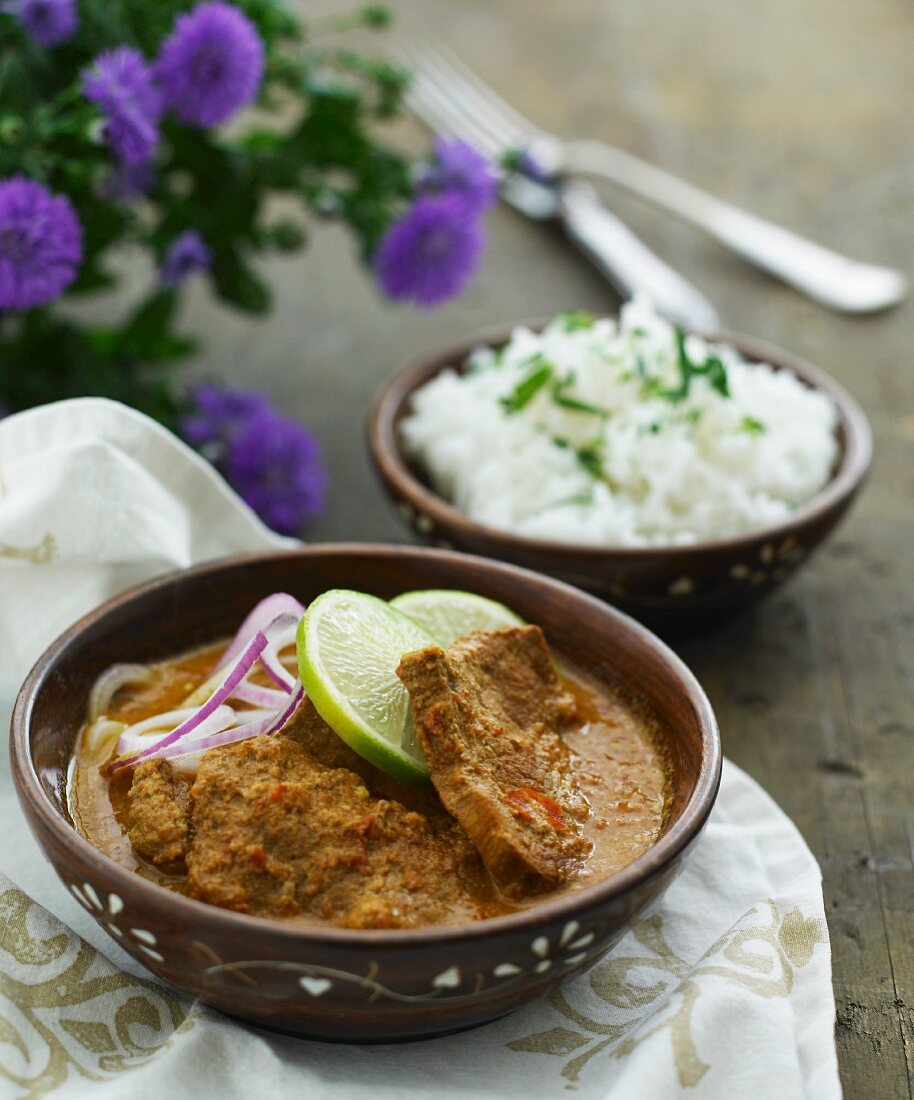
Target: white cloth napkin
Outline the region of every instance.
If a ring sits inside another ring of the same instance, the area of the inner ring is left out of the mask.
[[[493,1024],[454,1036],[415,1044],[349,1047],[292,1039],[249,1028],[158,984],[106,936],[61,886],[26,829],[5,765],[0,776],[0,1097],[196,1097],[351,1100],[422,1097],[543,1100],[574,1090],[583,1100],[662,1100],[667,1097],[833,1100],[841,1095],[834,1044],[830,957],[818,865],[793,825],[751,778],[727,762],[718,803],[698,849],[662,902],[603,960],[559,991]],[[81,398],[0,421],[0,717],[9,715],[15,690],[41,649],[79,615],[128,585],[214,556],[294,544],[269,532],[202,460],[146,417],[111,402]]]

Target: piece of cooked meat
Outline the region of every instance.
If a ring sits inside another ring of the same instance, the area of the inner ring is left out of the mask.
[[[528,626],[493,632],[475,632],[457,641],[446,651],[435,645],[403,656],[397,674],[409,692],[418,736],[428,761],[433,782],[446,808],[462,824],[482,855],[482,860],[507,894],[520,895],[552,889],[567,879],[591,846],[580,831],[580,823],[587,815],[587,804],[571,773],[568,749],[560,734],[574,719],[575,702],[561,687],[541,628]]]
[[[254,738],[205,754],[192,787],[194,838],[187,862],[190,895],[213,904],[248,913],[273,916],[314,915],[346,927],[383,928],[408,927],[477,916],[466,906],[462,881],[466,875],[481,880],[485,872],[474,849],[457,823],[441,815],[436,822],[393,801],[372,798],[360,777],[347,769],[324,766],[295,738],[281,734]]]
[[[191,835],[189,783],[176,774],[167,760],[152,760],[141,764],[135,770],[128,797],[128,820],[127,829],[130,841],[137,853],[165,872],[175,874],[183,873]]]
[[[441,806],[434,791],[426,787],[411,785],[387,775],[353,750],[319,715],[310,698],[306,697],[283,729],[283,735],[298,741],[319,762],[330,768],[345,768],[359,776],[373,797],[397,801],[409,808],[427,813]]]
[[[305,749],[321,763],[330,768],[345,768],[360,775],[368,775],[368,770],[372,765],[348,746],[320,716],[310,698],[306,696],[283,729],[283,735],[298,740]]]

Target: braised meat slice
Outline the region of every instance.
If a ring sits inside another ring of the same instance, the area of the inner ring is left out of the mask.
[[[184,872],[191,831],[189,784],[174,772],[167,760],[151,760],[136,767],[128,797],[128,835],[136,852],[166,873],[179,874]]]
[[[283,735],[298,741],[319,762],[330,768],[343,768],[367,778],[372,765],[348,746],[320,716],[309,697],[305,697],[289,721],[283,728]]]
[[[306,697],[283,729],[283,735],[298,741],[319,762],[330,768],[345,768],[359,776],[372,796],[399,802],[410,809],[426,813],[440,811],[440,803],[433,789],[404,783],[384,773],[349,747],[321,717],[310,699]]]
[[[444,805],[464,828],[505,893],[518,896],[550,890],[567,880],[591,846],[581,833],[580,823],[587,815],[587,805],[573,777],[567,747],[560,734],[574,719],[575,701],[562,690],[542,631],[536,625],[493,632],[475,632],[459,640],[447,651],[435,645],[404,656],[397,673],[409,692],[418,736],[429,763],[431,778]]]
[[[359,775],[347,769],[328,767],[306,750],[298,739],[280,734],[255,738],[205,754],[192,787],[194,839],[188,858],[188,888],[193,897],[244,913],[279,916],[308,914],[352,928],[396,928],[478,916],[465,903],[467,875],[478,881],[485,873],[474,849],[455,821],[432,820],[391,800],[372,798]]]

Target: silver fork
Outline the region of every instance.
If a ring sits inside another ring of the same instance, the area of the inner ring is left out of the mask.
[[[415,43],[401,50],[401,58],[415,76],[407,100],[418,113],[447,120],[449,129],[497,159],[507,152],[526,151],[545,181],[557,181],[572,173],[603,178],[698,227],[747,261],[834,310],[849,313],[868,313],[894,306],[908,295],[908,283],[901,271],[857,262],[823,247],[795,233],[723,201],[619,149],[602,142],[590,140],[563,141],[536,126],[490,88],[452,52],[441,44]]]
[[[644,293],[660,313],[692,330],[714,332],[721,327],[712,304],[697,288],[655,254],[618,218],[608,210],[590,183],[558,176],[538,181],[517,173],[500,172],[500,194],[502,199],[533,220],[558,222],[571,240],[626,299]],[[466,124],[432,88],[426,89],[420,77],[407,92],[407,103],[435,131],[463,138],[497,164],[500,151],[490,139]]]

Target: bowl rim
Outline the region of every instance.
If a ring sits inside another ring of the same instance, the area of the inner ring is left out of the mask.
[[[33,833],[33,815],[63,844],[96,869],[100,879],[95,885],[108,891],[149,894],[172,906],[175,919],[203,921],[226,932],[261,932],[282,941],[371,948],[424,947],[458,939],[474,939],[529,930],[603,904],[650,880],[671,864],[700,834],[716,801],[722,774],[722,753],[718,723],[706,694],[691,670],[666,643],[629,616],[571,585],[514,565],[452,551],[391,544],[353,543],[324,543],[290,550],[228,556],[171,572],[119,594],[82,617],[51,643],[32,667],[17,696],[10,725],[10,754],[14,786]],[[679,819],[641,856],[606,879],[510,914],[469,923],[394,930],[358,930],[295,924],[281,920],[238,913],[178,894],[129,870],[93,846],[54,806],[41,784],[29,748],[29,732],[36,699],[66,649],[95,624],[138,599],[187,578],[204,578],[218,571],[297,557],[308,559],[341,555],[401,557],[407,565],[411,556],[430,557],[477,574],[500,573],[585,602],[656,654],[686,693],[697,720],[701,743],[701,766]]]
[[[461,367],[471,351],[483,346],[500,347],[519,326],[540,331],[552,318],[539,318],[486,328],[437,352],[418,357],[388,379],[376,397],[365,428],[370,458],[382,481],[421,514],[429,515],[442,530],[454,529],[477,540],[485,540],[495,549],[524,551],[529,554],[575,558],[583,564],[629,559],[651,562],[681,560],[683,556],[717,552],[733,553],[751,549],[761,541],[780,541],[852,498],[862,485],[871,466],[873,446],[872,431],[864,411],[848,391],[826,371],[774,344],[725,329],[712,333],[689,330],[709,341],[731,345],[750,361],[771,364],[776,370],[789,370],[810,388],[825,393],[837,406],[842,447],[837,466],[826,486],[784,519],[740,534],[679,545],[670,543],[654,546],[584,545],[518,535],[473,520],[421,481],[412,471],[402,452],[397,426],[415,390],[447,367]]]

